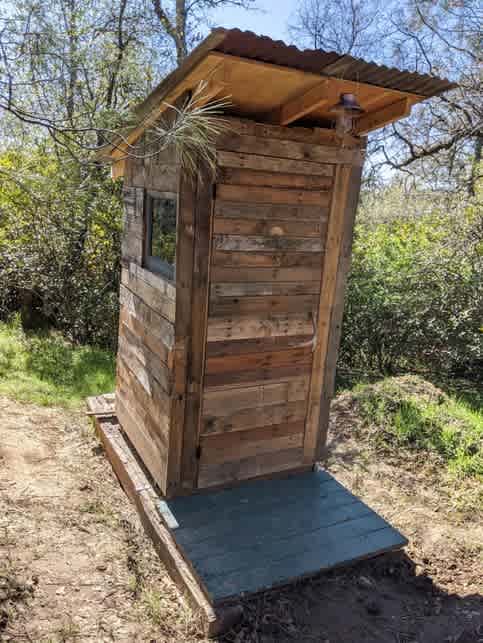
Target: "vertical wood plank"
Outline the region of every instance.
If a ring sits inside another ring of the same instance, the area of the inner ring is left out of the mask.
[[[320,393],[320,410],[318,439],[316,449],[316,460],[324,459],[326,452],[326,447],[329,422],[330,404],[334,391],[337,360],[340,342],[343,318],[346,286],[351,263],[353,235],[354,224],[359,200],[362,171],[362,165],[351,168],[348,191],[344,215],[345,222],[337,272],[337,277],[335,289],[335,297],[329,329],[329,337],[322,384],[322,389]],[[364,137],[363,146],[365,147],[366,141]]]
[[[207,168],[202,168],[198,176],[196,200],[194,261],[193,268],[193,289],[191,307],[191,331],[192,341],[188,371],[188,386],[185,413],[184,433],[181,472],[181,487],[185,490],[196,488],[198,473],[198,466],[197,451],[199,439],[201,416],[201,403],[203,388],[209,294],[209,279],[213,220],[214,180],[212,172]]]
[[[191,343],[191,317],[194,247],[194,234],[196,199],[196,179],[181,170],[178,186],[178,204],[176,258],[176,304],[175,337],[173,366],[174,370],[174,387],[169,442],[169,452],[167,482],[167,496],[175,494],[180,485],[183,433],[185,418],[187,386],[187,370],[190,357]]]
[[[347,235],[352,233],[352,227],[353,219],[348,217],[347,207],[353,169],[351,165],[339,165],[336,169],[333,194],[329,217],[327,239],[324,258],[320,297],[317,321],[316,338],[310,385],[304,445],[304,452],[303,461],[305,465],[316,461],[322,432],[326,435],[326,430],[320,424],[321,419],[328,419],[328,412],[325,408],[322,414],[322,398],[321,391],[328,391],[328,385],[326,381],[328,376],[327,368],[328,356],[333,354],[333,345],[337,337],[331,330],[333,312],[340,301],[337,291],[341,284],[339,274],[340,258],[343,242]]]

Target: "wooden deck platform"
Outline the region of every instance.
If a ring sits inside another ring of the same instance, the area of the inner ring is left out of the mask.
[[[124,489],[135,505],[145,529],[173,579],[186,593],[192,604],[204,613],[209,635],[215,635],[230,625],[234,613],[223,608],[238,598],[297,581],[325,570],[403,547],[407,542],[403,536],[326,472],[321,469],[280,478],[244,482],[234,487],[165,500],[157,494],[123,434],[115,417],[95,414],[95,401],[88,405],[109,459]]]
[[[315,470],[279,479],[261,480],[245,482],[234,488],[177,498],[159,504],[177,543],[193,566],[215,604],[237,596],[258,592],[308,576],[333,567],[404,546],[407,542],[402,535],[325,471]]]

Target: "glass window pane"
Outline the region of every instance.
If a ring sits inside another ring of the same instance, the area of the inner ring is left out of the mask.
[[[176,200],[173,198],[152,198],[152,205],[151,244],[151,256],[159,258],[169,264],[173,265],[175,258],[176,236]]]

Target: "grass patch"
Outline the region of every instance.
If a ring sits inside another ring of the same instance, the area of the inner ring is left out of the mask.
[[[365,428],[369,430],[369,436],[375,447],[386,452],[401,448],[437,456],[444,462],[449,472],[461,478],[473,476],[483,479],[483,409],[476,403],[478,398],[446,393],[420,377],[414,376],[406,376],[385,379],[374,384],[364,384],[356,386],[353,391]]]
[[[57,333],[25,334],[16,319],[8,324],[0,323],[0,395],[5,395],[19,400],[46,406],[54,405],[69,408],[79,407],[88,396],[109,392],[115,389],[115,356],[107,351],[89,346],[76,346],[68,342]]]

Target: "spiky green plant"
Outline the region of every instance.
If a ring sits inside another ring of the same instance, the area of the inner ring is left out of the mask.
[[[231,103],[227,98],[207,100],[208,81],[201,81],[194,90],[180,106],[165,103],[168,108],[165,117],[155,124],[149,131],[145,142],[146,148],[143,153],[144,158],[154,156],[168,147],[173,147],[176,151],[182,167],[192,174],[196,173],[201,166],[207,167],[214,173],[216,166],[216,149],[215,142],[219,135],[227,129],[228,123],[221,117],[224,111]]]

